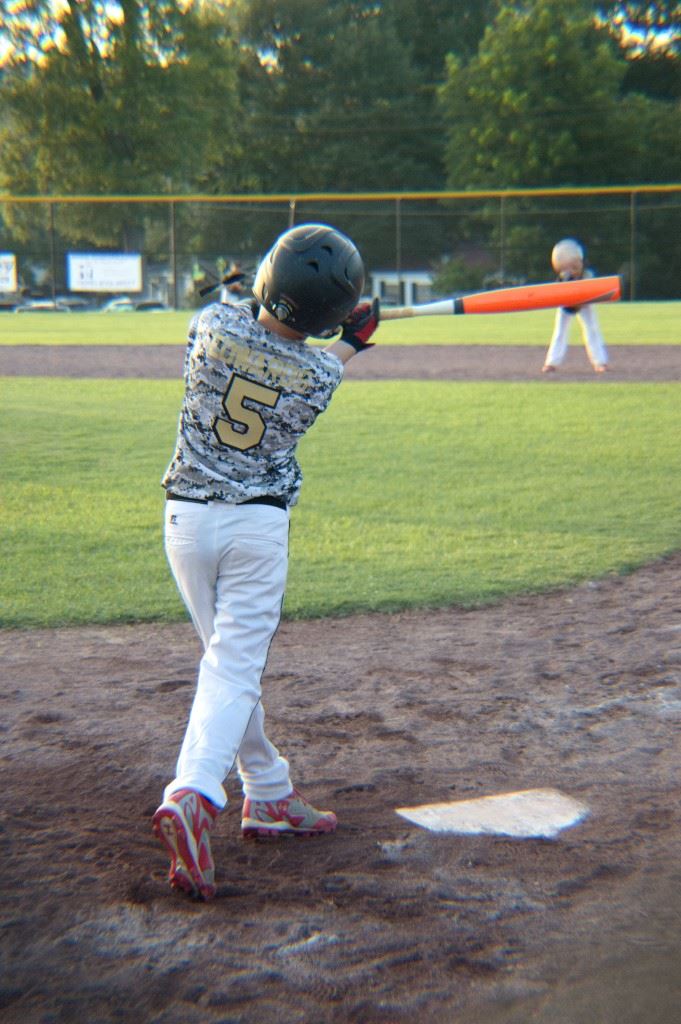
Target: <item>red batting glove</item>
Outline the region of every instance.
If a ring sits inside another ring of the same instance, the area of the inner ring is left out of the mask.
[[[342,329],[340,339],[353,347],[358,352],[373,347],[374,343],[370,343],[369,339],[376,330],[379,324],[380,316],[379,301],[376,297],[371,303],[367,302],[358,305],[341,324]]]

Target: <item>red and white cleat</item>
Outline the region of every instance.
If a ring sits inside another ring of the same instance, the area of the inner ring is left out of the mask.
[[[152,827],[154,834],[162,843],[171,856],[171,862],[168,878],[171,886],[188,894],[208,900],[215,896],[214,865],[210,846],[209,833],[220,810],[197,791],[184,789],[174,793],[159,806],[152,819]]]
[[[243,807],[241,828],[244,837],[310,836],[334,832],[337,826],[337,816],[331,811],[320,811],[313,807],[295,788],[288,797],[275,801],[262,801],[246,798]]]

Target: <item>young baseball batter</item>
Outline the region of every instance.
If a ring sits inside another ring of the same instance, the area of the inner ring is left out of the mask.
[[[608,369],[608,355],[593,304],[587,304],[580,307],[557,308],[556,312],[553,333],[542,369],[543,373],[555,372],[564,360],[567,351],[569,331],[576,316],[580,324],[584,343],[588,357],[595,372],[602,373]],[[585,254],[583,248],[576,240],[568,238],[558,242],[552,250],[551,261],[559,280],[576,280],[586,277],[593,277],[593,273],[585,267]]]
[[[227,801],[223,783],[233,766],[238,770],[244,794],[241,828],[245,836],[315,835],[336,829],[335,814],[314,808],[292,785],[288,763],[266,736],[261,698],[261,678],[272,639],[279,622],[287,575],[289,510],[297,501],[302,479],[295,446],[327,406],[342,378],[344,363],[367,347],[378,324],[378,303],[357,305],[364,283],[364,265],[354,242],[329,225],[306,224],[284,232],[261,263],[253,287],[256,303],[207,305],[191,322],[185,360],[185,387],[175,452],[162,482],[166,490],[165,546],[172,573],[204,646],[194,700],[173,779],[165,788],[162,802],[153,817],[153,830],[170,855],[169,882],[175,888],[207,900],[216,894],[209,832]],[[324,348],[307,345],[307,336],[326,336],[340,328],[340,336]]]

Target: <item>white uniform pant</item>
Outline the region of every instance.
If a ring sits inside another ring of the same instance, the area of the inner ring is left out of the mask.
[[[584,344],[590,361],[593,366],[604,365],[609,361],[604,340],[599,325],[595,309],[592,305],[587,304],[581,307],[577,313],[569,313],[563,308],[557,308],[556,313],[553,333],[546,356],[545,364],[556,366],[561,365],[567,353],[569,331],[576,316],[580,325]]]
[[[289,512],[262,504],[232,505],[221,502],[203,504],[170,500],[166,502],[165,531],[166,554],[177,585],[204,646],[195,697],[176,767],[176,778],[165,788],[164,798],[182,788],[195,788],[221,809],[228,803],[223,783],[234,764],[237,768],[245,795],[258,800],[277,800],[292,792],[288,763],[265,735],[260,683],[271,642],[279,623],[287,576]]]

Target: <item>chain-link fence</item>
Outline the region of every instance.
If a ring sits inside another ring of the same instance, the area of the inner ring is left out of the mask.
[[[681,298],[681,184],[622,188],[526,190],[474,192],[251,196],[55,197],[0,196],[0,300],[6,306],[37,297],[100,305],[115,294],[128,293],[131,301],[155,301],[173,308],[190,308],[204,303],[199,291],[220,279],[233,262],[239,264],[248,277],[276,237],[292,224],[313,221],[329,222],[352,237],[362,252],[367,269],[367,291],[389,301],[426,301],[432,297],[551,278],[550,250],[559,237],[576,236],[584,245],[596,273],[623,275],[625,299],[668,300]],[[138,269],[129,277],[107,279],[99,275],[103,257],[129,257],[116,266]]]

